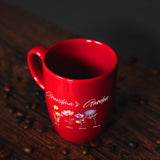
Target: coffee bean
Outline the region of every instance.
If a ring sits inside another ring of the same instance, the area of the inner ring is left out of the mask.
[[[122,159],[123,160],[129,160],[129,156],[130,157],[128,153],[121,153],[120,156]]]
[[[83,155],[87,155],[89,151],[89,149],[87,145],[83,144],[79,147],[81,148],[81,152]]]
[[[24,117],[25,115],[25,113],[18,111],[14,114],[17,116],[19,116]]]
[[[31,105],[31,109],[35,110],[36,109],[38,108],[38,104],[36,103],[34,103]]]
[[[139,104],[144,105],[148,103],[148,101],[146,99],[142,98],[139,96],[134,96],[133,99],[133,101]]]
[[[24,121],[25,115],[26,114],[20,111],[17,111],[14,116],[15,116],[15,121],[19,123],[23,121]]]
[[[28,70],[28,66],[26,65],[24,65],[24,69],[27,70]]]
[[[0,158],[5,158],[9,156],[10,156],[11,152],[11,150],[9,150],[9,149],[5,147],[5,149],[4,147],[1,151],[0,149]]]
[[[24,150],[24,152],[28,154],[32,152],[33,148],[31,147],[26,147],[22,150]]]
[[[28,129],[32,127],[31,126],[30,124],[24,124],[23,127],[24,129]]]
[[[48,145],[47,148],[50,150],[55,150],[59,147],[55,144],[50,144],[52,145]]]
[[[138,147],[138,143],[133,141],[131,141],[127,144],[132,148],[137,148]]]
[[[25,124],[30,124],[30,126],[33,122],[33,119],[31,118],[26,118],[25,120]]]
[[[69,152],[70,151],[66,148],[63,148],[61,151],[63,155],[67,155]]]
[[[40,92],[39,91],[35,91],[35,95],[38,96],[40,95]]]
[[[11,88],[7,85],[3,87],[3,90],[7,93],[11,92]]]
[[[25,107],[27,109],[31,109],[31,105],[30,104],[26,104]]]
[[[160,140],[159,138],[156,142],[159,146],[160,144]]]
[[[106,140],[105,138],[105,142],[108,144],[113,144],[114,142],[115,141],[111,138],[107,138]]]
[[[143,99],[140,99],[139,102],[142,106],[143,105],[147,104],[147,101]]]
[[[44,94],[43,91],[38,89],[38,90],[35,91],[35,95],[38,97]]]
[[[46,131],[46,126],[43,124],[37,124],[35,128],[37,129],[35,130],[39,133],[42,133]]]
[[[40,133],[43,133],[44,131],[45,130],[41,127],[42,128],[36,128],[36,131]]]
[[[118,155],[120,151],[117,145],[112,144],[108,144],[107,147],[109,150],[111,152],[117,155]]]
[[[15,121],[19,123],[23,121],[24,119],[24,117],[22,116],[15,116]]]
[[[154,75],[158,75],[160,72],[158,69],[151,69],[151,73]]]
[[[14,107],[9,107],[8,110],[9,113],[12,114],[16,112],[16,108]]]
[[[160,147],[159,146],[155,148],[155,151],[160,154]]]
[[[98,147],[100,143],[100,140],[96,139],[89,142],[89,143],[91,147]]]

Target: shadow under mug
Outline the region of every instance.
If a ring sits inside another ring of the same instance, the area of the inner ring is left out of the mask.
[[[40,87],[44,90],[46,102],[49,114],[53,124],[60,136],[69,141],[76,142],[86,142],[91,140],[97,137],[102,131],[104,129],[109,117],[110,111],[113,105],[115,86],[117,74],[117,57],[114,51],[107,45],[101,42],[95,40],[87,39],[69,39],[55,44],[48,49],[42,46],[38,46],[32,49],[28,52],[27,59],[29,69],[34,79]],[[42,72],[38,63],[37,57],[41,58],[42,64]]]

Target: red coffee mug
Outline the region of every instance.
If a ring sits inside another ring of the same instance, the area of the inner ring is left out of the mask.
[[[113,103],[116,79],[117,75],[117,57],[114,51],[107,45],[98,41],[89,39],[69,39],[55,44],[48,49],[42,46],[38,46],[30,50],[27,57],[28,65],[31,73],[34,79],[40,87],[44,90],[46,102],[49,114],[54,126],[61,137],[69,141],[76,142],[86,142],[91,140],[97,137],[101,133],[105,126],[109,117],[110,111],[112,107]],[[38,56],[42,61],[42,72],[39,66],[37,60]]]

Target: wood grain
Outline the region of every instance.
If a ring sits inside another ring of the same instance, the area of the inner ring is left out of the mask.
[[[45,20],[4,2],[0,0],[0,86],[0,103],[1,107],[0,114],[0,144],[3,144],[12,151],[11,155],[4,159],[19,160],[17,159],[38,160],[58,160],[60,159],[81,160],[85,159],[90,160],[160,160],[160,153],[158,153],[156,148],[160,147],[156,142],[160,137],[160,74],[155,74],[148,68],[143,65],[136,62],[131,58],[127,58],[120,55],[118,56],[119,62],[119,70],[115,105],[109,123],[104,132],[99,138],[101,143],[98,147],[93,148],[89,146],[89,152],[86,156],[81,153],[80,144],[71,143],[64,140],[56,133],[51,123],[46,107],[43,93],[37,96],[36,93],[39,88],[32,78],[27,68],[26,60],[26,56],[29,49],[37,45],[41,45],[48,47],[55,43],[66,39],[80,37],[54,24],[49,23]],[[24,122],[18,123],[14,121],[14,116],[9,113],[9,106],[13,106],[19,111],[24,112],[26,117],[32,117],[34,120],[33,126],[27,130],[23,128]],[[26,105],[37,102],[39,106],[36,110],[26,109]],[[37,132],[36,127],[43,123],[47,129],[41,133]],[[6,96],[4,89],[6,85],[12,88],[10,95]],[[59,147],[55,150],[49,150],[47,146],[55,143]],[[32,147],[33,151],[29,154],[25,153],[23,149],[28,146]],[[60,151],[64,148],[68,148],[69,152],[66,156]],[[134,141],[137,145],[135,148],[128,145]]]

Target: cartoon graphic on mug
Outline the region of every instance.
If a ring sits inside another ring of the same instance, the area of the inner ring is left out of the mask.
[[[28,52],[27,59],[29,69],[33,78],[43,91],[44,91],[46,103],[49,113],[50,117],[55,128],[59,135],[66,140],[74,142],[86,142],[91,140],[97,137],[104,129],[108,121],[109,115],[111,111],[113,104],[117,74],[117,57],[114,51],[107,45],[101,42],[95,40],[78,38],[79,39],[71,39],[60,42],[53,45],[48,49],[42,46],[35,47]],[[42,62],[42,69],[41,71],[37,58],[39,57]]]

